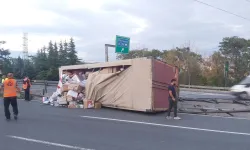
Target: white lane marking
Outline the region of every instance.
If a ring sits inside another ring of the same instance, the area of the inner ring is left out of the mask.
[[[15,139],[19,139],[20,140],[32,142],[37,143],[44,144],[46,145],[59,147],[71,149],[80,150],[95,150],[93,149],[84,148],[73,146],[67,145],[58,143],[54,143],[46,141],[39,140],[33,139],[22,137],[10,135],[7,136],[7,137]]]
[[[250,121],[250,119],[248,118],[232,117],[220,116],[203,115],[201,114],[194,114],[182,113],[178,113],[181,114],[189,115],[196,116],[206,117],[219,118],[232,119],[245,120],[246,120]]]
[[[234,132],[229,131],[215,130],[209,129],[197,128],[181,126],[169,125],[165,124],[161,124],[145,122],[136,121],[128,120],[124,120],[108,118],[97,117],[89,116],[79,116],[83,118],[93,119],[104,120],[120,122],[130,123],[139,124],[150,125],[155,126],[166,127],[175,128],[191,130],[202,131],[210,132],[221,133],[230,134],[239,135],[243,135],[250,136],[250,133]]]

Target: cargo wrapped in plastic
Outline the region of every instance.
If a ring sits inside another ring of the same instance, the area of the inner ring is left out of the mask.
[[[167,85],[169,85],[171,80],[175,78],[178,82],[178,68],[172,66],[160,61],[152,59],[134,59],[130,60],[127,60],[123,62],[131,65],[124,70],[119,72],[110,73],[111,71],[107,69],[102,72],[97,71],[93,73],[89,74],[86,85],[85,89],[86,99],[92,100],[96,102],[100,102],[103,106],[108,107],[131,110],[150,112],[159,111],[164,111],[168,109],[168,92]],[[116,65],[115,62],[111,65]],[[107,66],[111,63],[107,63],[106,67]],[[122,62],[119,63],[122,64]]]
[[[66,83],[64,84],[75,84],[80,83],[80,80],[77,75],[73,75],[73,76],[71,79],[68,75],[65,80],[66,80]]]

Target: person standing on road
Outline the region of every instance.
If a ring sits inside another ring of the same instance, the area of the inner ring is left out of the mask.
[[[11,117],[9,109],[9,108],[10,103],[13,109],[14,117],[14,118],[16,121],[18,116],[18,112],[17,95],[17,91],[20,92],[20,90],[18,86],[17,82],[13,77],[13,73],[8,73],[7,78],[2,85],[1,88],[2,89],[4,90],[3,94],[4,100],[4,108],[6,120],[8,121],[12,118]]]
[[[30,91],[31,83],[29,78],[27,77],[29,76],[26,76],[23,81],[23,89],[25,92],[25,100],[28,101],[30,100]]]
[[[168,86],[169,96],[168,98],[169,102],[168,114],[167,119],[171,119],[170,114],[173,107],[174,109],[174,119],[176,120],[180,120],[181,118],[177,116],[177,99],[176,84],[176,79],[172,79],[171,82],[172,83]]]

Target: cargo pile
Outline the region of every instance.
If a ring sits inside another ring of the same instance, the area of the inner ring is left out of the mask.
[[[86,100],[85,97],[85,86],[87,81],[85,75],[78,74],[78,76],[76,73],[68,72],[69,73],[63,75],[62,78],[62,80],[60,80],[62,86],[55,92],[54,92],[50,98],[43,97],[43,103],[46,104],[50,104],[50,105],[58,107],[58,106],[72,108],[101,108],[101,104],[97,102],[95,102],[91,100]]]

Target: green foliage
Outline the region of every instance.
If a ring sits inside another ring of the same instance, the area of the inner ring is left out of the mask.
[[[49,68],[48,72],[47,70],[46,78],[48,78],[53,81],[55,81],[59,80],[59,77],[58,68],[57,68],[51,67],[53,68]]]
[[[59,44],[59,57],[58,55],[59,60],[59,64],[63,66],[63,65],[67,65],[67,52],[63,45],[62,40]]]
[[[154,49],[150,50],[142,49],[131,50],[128,54],[117,54],[117,60],[138,58],[145,57],[157,59],[161,60],[169,64],[179,67],[180,73],[179,79],[181,84],[201,85],[218,86],[225,86],[225,76],[224,71],[228,69],[227,86],[230,86],[240,81],[249,73],[250,65],[250,40],[234,36],[232,37],[225,37],[219,44],[219,50],[214,52],[209,58],[203,58],[200,54],[194,53],[190,47],[184,47],[182,48],[178,47],[168,50],[160,50]],[[2,48],[0,50],[0,57],[2,58],[3,72],[5,74],[12,71],[15,74],[16,78],[22,78],[27,74],[31,79],[50,80],[58,80],[58,67],[66,65],[84,64],[84,61],[80,62],[79,58],[78,58],[74,39],[72,37],[69,42],[65,41],[61,41],[58,43],[49,42],[47,46],[38,50],[36,55],[28,58],[31,58],[28,60],[24,60],[20,57],[16,58],[9,58],[10,51]],[[226,62],[228,62],[228,66],[224,67]],[[4,41],[0,41],[0,44],[4,44]]]
[[[179,78],[181,84],[202,85],[219,86],[224,86],[225,84],[224,69],[225,71],[225,63],[229,61],[228,68],[229,77],[228,75],[227,87],[240,81],[248,71],[246,71],[250,69],[250,41],[243,38],[235,37],[225,37],[219,44],[219,51],[214,52],[209,58],[208,60],[204,59],[201,55],[194,52],[188,47],[180,48],[176,47],[175,49],[159,51],[159,50],[146,51],[144,50],[131,50],[128,55],[124,54],[116,56],[119,59],[132,59],[138,57],[150,57],[160,59],[164,61],[169,64],[177,66],[180,68],[180,74]]]
[[[147,57],[160,58],[160,57],[162,54],[162,52],[158,50],[154,49],[151,51],[146,50],[142,49],[143,50],[133,50],[131,51],[127,54],[118,54],[117,57],[118,60],[129,59],[138,58]]]
[[[183,84],[189,84],[189,83],[194,85],[205,84],[201,82],[205,80],[202,76],[202,72],[201,69],[200,64],[203,61],[202,56],[191,51],[189,47],[179,48],[178,47],[170,50],[166,50],[162,51],[154,49],[150,51],[146,50],[133,50],[128,53],[130,54],[120,54],[116,57],[119,59],[130,59],[144,57],[149,57],[162,60],[169,64],[180,67],[182,71],[180,75],[180,82]]]
[[[15,76],[15,77],[20,79],[27,75],[32,79],[43,80],[52,80],[56,81],[59,79],[58,70],[59,72],[58,67],[66,65],[74,65],[79,63],[79,61],[75,47],[74,39],[72,38],[71,38],[69,43],[68,44],[65,40],[64,44],[62,41],[58,44],[51,41],[49,42],[47,47],[44,46],[44,47],[38,50],[36,55],[35,56],[31,56],[30,59],[24,60],[20,57],[16,58],[9,58],[10,52],[7,50],[0,49],[0,56],[2,56],[4,60],[3,63],[3,74],[5,74],[9,72],[14,72]]]
[[[242,78],[246,72],[246,70],[249,70],[250,56],[250,44],[249,40],[242,38],[240,38],[235,36],[233,37],[229,37],[223,38],[222,42],[219,43],[220,50],[219,48],[219,50],[226,59],[226,60],[230,61],[230,63],[234,65],[233,73],[230,74],[230,75],[235,82],[239,82]]]
[[[75,49],[75,44],[73,38],[72,39],[71,37],[70,42],[68,45],[67,53],[68,51],[67,55],[68,54],[69,65],[76,65],[79,61],[77,54],[77,51]]]

